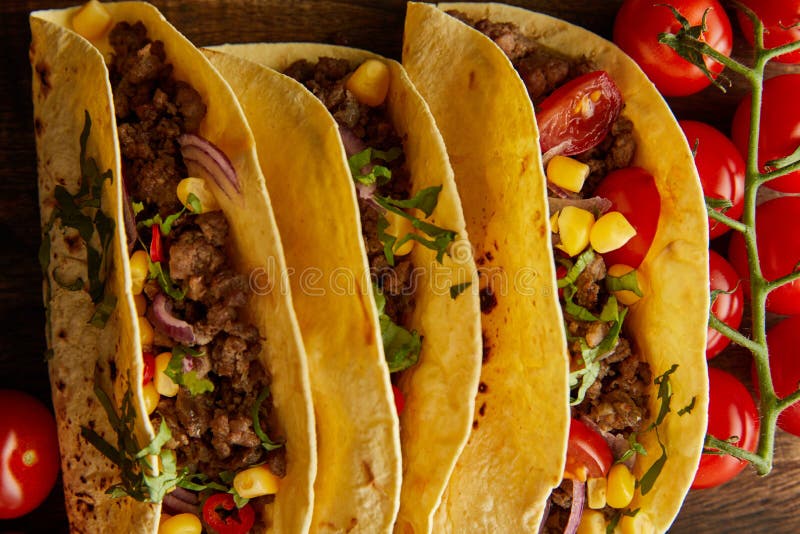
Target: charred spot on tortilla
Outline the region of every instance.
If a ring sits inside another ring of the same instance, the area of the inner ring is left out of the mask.
[[[485,393],[488,391],[488,387],[486,383],[481,381],[478,388],[479,393]]]
[[[476,74],[475,72],[471,70],[468,75],[469,80],[468,81],[468,87],[469,89],[473,89],[475,88],[475,84]]]
[[[40,91],[43,97],[46,98],[51,88],[50,81],[49,82],[50,68],[45,62],[41,61],[35,65],[35,71],[40,83]]]
[[[478,421],[476,420],[474,420],[472,426],[473,429],[478,429],[479,425]]]
[[[488,363],[490,356],[492,347],[489,343],[485,334],[486,333],[482,333],[482,365]]]
[[[478,411],[481,416],[484,416],[486,407],[487,406],[485,402],[483,402]]]
[[[56,383],[56,387],[59,391],[63,392],[66,387],[66,385],[64,381],[59,379]]]
[[[44,131],[44,125],[40,119],[40,118],[36,117],[34,120],[34,126],[35,134],[37,137],[41,137],[43,135]]]
[[[368,462],[362,460],[362,466],[365,477],[366,484],[370,484],[374,482],[375,478],[373,471],[371,467]]]
[[[62,329],[59,329],[58,333],[57,331],[57,337],[63,340],[67,339],[67,334],[66,330]],[[63,384],[63,382],[60,381],[58,382]]]
[[[487,314],[491,313],[497,305],[497,299],[491,286],[492,285],[487,285],[479,291],[480,309],[482,313]]]
[[[494,260],[494,257],[491,251],[487,251],[484,256],[485,256],[486,260],[490,262]],[[497,249],[497,246],[495,242],[495,249]]]

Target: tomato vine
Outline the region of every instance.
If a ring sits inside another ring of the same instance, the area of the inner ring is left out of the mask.
[[[764,44],[764,25],[747,6],[734,1],[738,9],[742,10],[753,23],[754,41],[753,64],[749,66],[722,54],[695,36],[705,25],[705,16],[700,26],[691,27],[686,19],[673,9],[673,13],[683,26],[678,32],[661,34],[658,40],[671,47],[684,58],[699,66],[705,55],[746,79],[752,89],[750,133],[746,166],[744,206],[741,223],[707,205],[709,217],[727,225],[744,236],[750,274],[751,338],[726,325],[710,312],[709,325],[752,353],[756,368],[760,393],[759,410],[761,420],[758,447],[754,453],[721,439],[707,434],[705,441],[708,452],[729,454],[751,463],[760,475],[767,475],[772,469],[777,418],[781,412],[800,400],[800,389],[782,398],[777,395],[771,378],[766,335],[766,299],[770,292],[784,285],[800,279],[800,269],[774,280],[768,280],[763,276],[758,254],[756,234],[756,199],[759,188],[770,181],[800,169],[800,146],[788,157],[766,163],[769,170],[761,172],[758,165],[758,148],[764,76],[767,63],[782,54],[800,50],[800,41],[767,49]],[[726,90],[720,79],[711,80],[719,89]]]

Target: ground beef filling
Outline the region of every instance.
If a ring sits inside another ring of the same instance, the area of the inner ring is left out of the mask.
[[[347,128],[367,147],[384,151],[403,146],[402,140],[396,133],[387,113],[386,106],[370,107],[359,102],[345,86],[346,79],[353,70],[345,59],[321,58],[314,64],[301,60],[290,65],[283,73],[302,83],[322,101],[342,128]],[[359,197],[362,231],[373,281],[380,287],[386,298],[385,313],[397,324],[405,324],[414,306],[414,294],[413,264],[408,256],[395,257],[395,266],[389,265],[384,254],[384,248],[378,237],[377,225],[378,213],[374,204]],[[377,189],[376,194],[397,199],[408,199],[410,190],[409,175],[403,155],[393,161],[381,164],[389,168],[392,174],[391,180]]]
[[[224,213],[217,211],[199,215],[183,214],[173,223],[171,232],[162,238],[163,249],[168,257],[161,266],[185,295],[184,299],[170,299],[173,315],[192,325],[197,340],[192,348],[205,355],[196,357],[187,354],[183,361],[184,371],[194,370],[198,377],[211,380],[214,391],[194,396],[183,386],[176,397],[161,397],[153,422],[157,426],[165,420],[173,436],[165,447],[176,450],[179,464],[215,478],[221,471],[235,471],[258,462],[266,462],[272,472],[279,476],[285,475],[285,447],[267,453],[254,430],[251,410],[259,394],[270,385],[270,377],[258,359],[262,341],[258,328],[240,318],[240,310],[248,302],[248,278],[235,272],[226,248],[229,228]],[[172,77],[172,65],[167,63],[162,41],[149,41],[144,24],[121,22],[111,30],[110,39],[114,52],[110,68],[126,186],[132,200],[144,203],[143,218],[159,214],[163,218],[181,209],[176,190],[178,182],[187,175],[176,138],[184,133],[196,133],[206,113],[206,107],[197,91],[189,85]],[[153,346],[156,354],[171,350],[177,343],[157,327]],[[279,437],[270,432],[272,405],[269,396],[262,404],[259,411],[262,429],[273,438]],[[154,279],[145,284],[150,322],[156,325],[151,304],[162,289]],[[150,229],[140,228],[140,237],[145,244],[151,241]]]

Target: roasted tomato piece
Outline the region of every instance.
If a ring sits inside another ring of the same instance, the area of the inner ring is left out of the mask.
[[[583,478],[582,473],[588,478],[601,478],[606,476],[613,461],[611,450],[605,440],[596,432],[580,420],[572,419],[570,425],[567,456],[565,472],[577,478]]]
[[[546,159],[554,155],[571,155],[581,153],[598,145],[607,135],[611,126],[620,114],[623,101],[620,91],[609,75],[604,71],[594,71],[576,78],[557,89],[540,104],[536,117],[540,133],[540,147]]]

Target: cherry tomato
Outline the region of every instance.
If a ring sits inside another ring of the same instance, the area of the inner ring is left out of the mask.
[[[788,156],[800,145],[800,107],[797,103],[797,96],[800,92],[800,74],[789,74],[771,78],[764,82],[762,100],[758,161],[759,167],[763,171],[766,162]],[[734,116],[732,128],[732,138],[742,155],[746,156],[748,147],[750,128],[750,94],[740,102]],[[800,170],[769,182],[767,186],[778,191],[795,193],[800,192]]]
[[[394,401],[397,413],[399,416],[403,412],[405,401],[403,394],[397,386],[393,384],[392,387]]]
[[[154,378],[155,370],[155,358],[153,354],[149,352],[143,352],[143,385],[147,385]]]
[[[800,361],[797,357],[797,348],[800,343],[800,315],[785,319],[771,328],[767,333],[767,340],[769,351],[770,372],[776,394],[780,397],[784,397],[796,391],[800,382]],[[800,403],[796,403],[780,413],[777,424],[781,429],[800,437]],[[758,394],[758,380],[754,364],[752,367],[753,381],[756,386],[756,391]]]
[[[765,26],[764,41],[765,47],[770,48],[800,40],[800,27],[796,26],[800,19],[800,0],[738,0],[752,10]],[[754,45],[754,36],[752,23],[742,10],[737,9],[737,15],[744,35],[750,45]],[[787,63],[800,63],[800,50],[777,56],[776,61]]]
[[[730,22],[723,8],[717,0],[672,0],[665,2],[650,0],[625,0],[616,16],[613,32],[613,41],[635,60],[664,96],[683,96],[695,93],[708,86],[711,82],[700,69],[683,59],[670,47],[657,41],[660,33],[675,33],[681,28],[680,24],[666,4],[673,6],[694,26],[700,25],[704,12],[709,9],[706,20],[707,31],[703,33],[703,40],[725,56],[729,56],[732,48],[732,32]],[[715,75],[724,70],[722,65],[706,57],[705,62],[708,69]]]
[[[255,521],[255,512],[252,506],[248,503],[244,507],[237,509],[232,495],[228,493],[216,493],[208,498],[204,504],[202,509],[203,519],[205,523],[219,534],[245,534],[251,529]]]
[[[723,212],[729,217],[736,220],[740,218],[743,210],[745,171],[744,162],[737,148],[724,134],[707,124],[695,121],[686,120],[679,123],[690,146],[694,150],[696,145],[695,163],[702,185],[705,196],[729,200],[733,205]],[[731,229],[726,224],[709,219],[709,238],[716,238]],[[716,211],[724,211],[721,207]]]
[[[716,368],[709,368],[709,403],[708,434],[722,440],[738,437],[735,445],[750,451],[754,451],[758,442],[759,421],[757,409],[752,397],[743,384],[733,376]],[[703,489],[717,486],[733,479],[748,463],[728,455],[703,454],[691,489]]]
[[[649,250],[657,229],[660,212],[660,196],[653,177],[650,173],[640,167],[630,167],[610,172],[595,190],[595,194],[611,201],[613,210],[621,212],[638,233],[622,247],[603,255],[607,265],[611,265],[621,263],[635,268],[639,266]]]
[[[622,96],[616,85],[609,75],[603,71],[595,71],[583,75],[570,81],[557,89],[540,104],[536,117],[540,135],[540,146],[544,155],[573,155],[593,148],[605,138],[611,126],[618,116],[622,107]]]
[[[565,471],[576,476],[585,467],[587,478],[601,478],[606,476],[614,460],[611,451],[605,440],[597,433],[580,420],[571,419],[569,434],[567,457]]]
[[[157,224],[153,224],[152,228],[152,236],[150,250],[150,257],[153,262],[160,262],[164,260],[162,249],[162,244],[160,226]]]
[[[710,286],[711,291],[720,290],[727,292],[732,291],[732,293],[719,293],[714,302],[711,309],[716,317],[736,331],[740,326],[743,312],[743,284],[733,267],[721,256],[710,249],[709,254],[709,264]],[[707,341],[706,358],[710,359],[719,354],[730,343],[730,339],[714,329],[709,327]]]
[[[49,494],[55,483],[59,469],[59,452],[55,420],[52,414],[39,400],[23,392],[11,390],[0,390],[0,403],[4,408],[0,413],[0,519],[8,519],[18,517],[29,513],[41,504]]]
[[[756,208],[756,234],[762,273],[767,280],[773,280],[792,273],[800,259],[800,197],[779,197],[766,202]],[[773,291],[767,296],[766,309],[771,312],[779,314],[794,315],[800,314],[800,279]],[[749,295],[750,290],[749,283],[750,279],[746,251],[742,234],[733,232],[729,248],[729,260],[743,280],[745,294]]]

